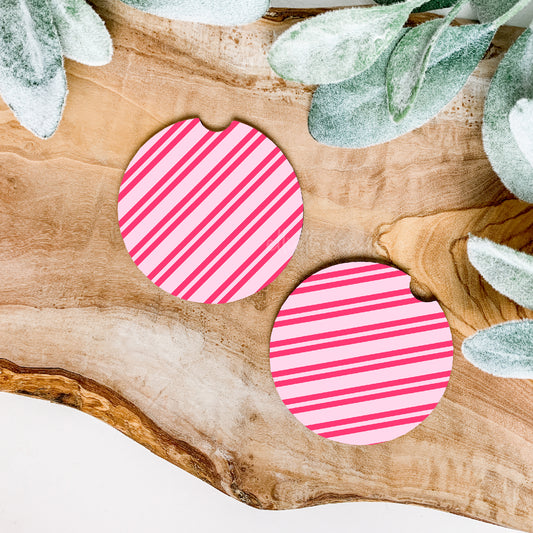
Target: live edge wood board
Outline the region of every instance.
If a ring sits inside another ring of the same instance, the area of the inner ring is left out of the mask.
[[[419,504],[527,531],[533,528],[533,382],[495,378],[479,371],[463,359],[460,347],[466,335],[503,321],[532,315],[493,291],[469,264],[464,249],[469,231],[533,254],[533,207],[515,199],[498,181],[483,152],[480,133],[483,102],[491,77],[505,51],[521,30],[504,27],[462,93],[428,125],[391,143],[365,150],[336,149],[316,143],[307,132],[307,115],[313,88],[282,81],[270,71],[265,55],[274,38],[294,23],[318,11],[272,10],[262,21],[240,28],[220,28],[176,22],[140,13],[114,0],[94,1],[114,39],[115,55],[108,67],[94,68],[66,61],[70,91],[63,121],[53,139],[41,142],[19,126],[6,106],[0,103],[0,359],[0,389],[69,405],[102,419],[157,454],[247,504],[264,509],[286,509],[333,502],[371,500]],[[115,208],[122,174],[132,155],[151,135],[170,123],[198,115],[207,127],[221,130],[234,119],[249,123],[271,137],[284,151],[297,172],[304,195],[305,218],[303,235],[293,260],[274,283],[253,297],[227,305],[205,305],[183,302],[161,291],[141,274],[129,257],[120,236]],[[449,318],[455,341],[454,367],[449,387],[434,413],[414,431],[389,443],[359,448],[330,442],[303,428],[281,404],[269,372],[268,340],[274,317],[289,292],[310,273],[333,262],[365,258],[388,262],[411,274],[413,293],[423,298],[437,298]]]

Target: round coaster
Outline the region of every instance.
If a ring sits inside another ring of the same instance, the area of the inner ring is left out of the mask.
[[[295,289],[282,306],[274,324],[270,344],[271,371],[279,395],[292,414],[309,429],[326,438],[348,444],[377,444],[401,436],[420,424],[434,409],[445,391],[452,368],[453,352],[452,336],[443,311],[437,302],[424,303],[416,299],[409,290],[410,276],[390,266],[365,262],[354,262],[336,265],[313,274]]]
[[[252,127],[235,121],[222,132],[208,131],[196,117],[174,124],[158,133],[139,150],[125,172],[119,192],[118,211],[120,230],[127,249],[134,262],[147,277],[164,290],[183,299],[203,303],[223,303],[238,300],[261,290],[278,276],[294,253],[303,225],[303,206],[300,188],[292,167],[278,147],[264,135]]]

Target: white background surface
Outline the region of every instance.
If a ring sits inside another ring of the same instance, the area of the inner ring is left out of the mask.
[[[104,423],[74,409],[35,399],[0,393],[0,419],[2,431],[0,442],[0,532],[5,533],[239,533],[327,533],[342,530],[348,533],[414,533],[430,531],[434,533],[505,533],[505,529],[426,508],[395,504],[359,502],[329,505],[293,511],[258,511],[234,500],[160,458]]]
[[[72,409],[37,400],[0,393],[0,533],[101,533],[212,532],[295,533],[300,531],[308,533],[343,530],[353,533],[414,533],[430,531],[434,533],[505,533],[506,529],[425,508],[393,504],[364,502],[330,505],[294,511],[272,512],[255,510],[231,499],[174,466],[164,461],[102,422]],[[273,6],[311,7],[365,4],[369,1],[339,0],[273,0]],[[527,26],[533,17],[533,4],[514,20],[513,24]],[[469,17],[468,9],[460,15]]]

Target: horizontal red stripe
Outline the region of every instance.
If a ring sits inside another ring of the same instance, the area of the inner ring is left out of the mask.
[[[413,296],[409,288],[380,293],[367,295],[358,297],[316,304],[285,309],[281,309],[277,316],[279,317],[297,314],[301,314],[331,308],[367,302],[405,295],[409,295]]]
[[[323,429],[336,426],[352,424],[389,417],[415,413],[423,411],[432,410],[439,404],[436,403],[410,407],[365,415],[343,419],[330,421],[309,425],[307,427],[312,430]]]
[[[300,286],[293,291],[292,294],[299,294],[324,290],[350,285],[392,278],[405,276],[405,273],[395,270],[394,271],[390,271],[380,274],[366,276],[354,279],[350,278],[343,280],[336,281],[328,283],[319,284],[308,286]]]
[[[396,350],[354,357],[346,359],[327,362],[276,371],[271,372],[274,378],[289,375],[297,374],[341,366],[345,366],[361,362],[365,362],[371,360],[394,357],[401,355],[407,355],[423,351],[435,350],[445,348],[453,348],[453,343],[451,340],[438,343],[405,348]]]
[[[293,337],[286,339],[270,342],[270,348],[276,348],[276,347],[315,341],[319,341],[325,339],[377,330],[422,322],[443,318],[442,312],[420,316],[410,317],[402,319],[374,324],[371,324],[338,330],[323,332],[315,334],[297,337]]]
[[[449,326],[447,322],[439,322],[439,323],[415,327],[375,334],[365,336],[326,342],[325,343],[299,347],[282,350],[270,353],[270,358],[298,354],[306,353],[310,351],[316,351],[324,349],[333,348],[377,340],[399,336],[404,336],[409,334],[448,328]]]
[[[425,420],[428,415],[424,415],[422,416],[414,417],[387,422],[373,424],[340,430],[321,433],[319,435],[326,438],[329,438],[341,436],[349,434],[359,433],[369,431],[410,424],[419,423]]]
[[[287,326],[316,321],[325,320],[350,315],[355,315],[360,313],[403,306],[412,304],[421,303],[412,296],[410,298],[357,307],[353,307],[345,309],[312,315],[283,320],[276,320],[273,328]]]
[[[342,389],[323,392],[285,399],[282,400],[286,405],[331,398],[349,394],[353,394],[386,388],[399,386],[444,378],[449,378],[452,370],[448,371],[434,373],[387,381],[378,383],[374,383]]]
[[[289,409],[293,414],[325,409],[344,405],[348,405],[387,398],[397,396],[412,394],[429,391],[430,390],[445,389],[448,383],[448,380],[442,382],[395,390],[393,391],[386,391],[353,398],[342,399],[324,403],[290,408]]]
[[[280,387],[298,384],[306,382],[328,379],[377,370],[395,367],[429,361],[453,357],[453,352],[444,352],[440,353],[434,353],[415,357],[382,362],[368,365],[335,371],[327,373],[288,379],[286,380],[275,382],[276,387]]]
[[[370,264],[363,266],[350,268],[343,270],[339,270],[332,272],[319,272],[312,275],[303,282],[300,286],[305,286],[310,283],[321,280],[328,279],[337,278],[361,273],[379,270],[390,270],[393,268],[387,265],[379,264]]]

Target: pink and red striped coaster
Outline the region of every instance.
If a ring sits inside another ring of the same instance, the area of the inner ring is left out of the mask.
[[[134,262],[147,277],[164,290],[183,299],[205,303],[225,303],[241,299],[257,292],[274,280],[288,263],[296,248],[303,224],[303,203],[298,181],[291,165],[278,147],[264,135],[252,127],[235,121],[222,132],[209,131],[197,118],[176,123],[158,133],[139,150],[126,170],[119,192],[118,211],[120,230],[127,249]]]
[[[452,368],[453,354],[452,336],[444,313],[437,302],[424,303],[416,299],[409,290],[410,276],[390,266],[365,262],[355,262],[336,265],[313,274],[295,289],[283,305],[275,321],[270,341],[270,357],[272,376],[281,399],[298,420],[317,434],[339,442],[353,444],[374,444],[391,440],[405,434],[423,421],[434,409],[445,391]]]

